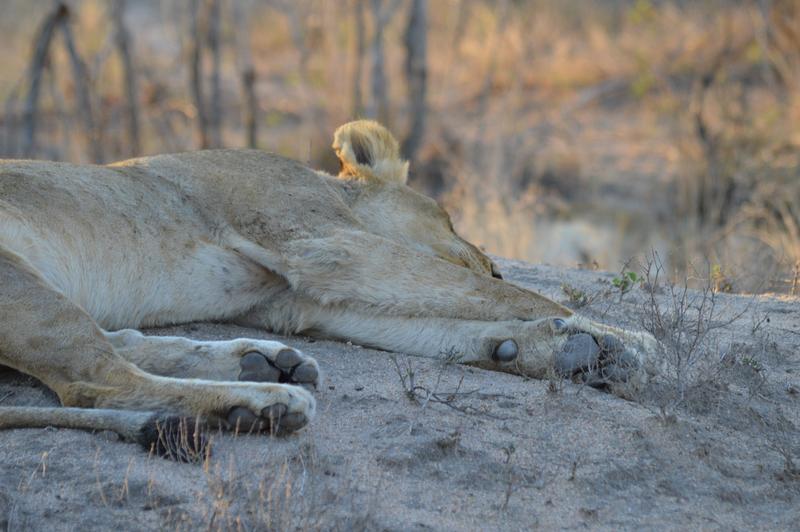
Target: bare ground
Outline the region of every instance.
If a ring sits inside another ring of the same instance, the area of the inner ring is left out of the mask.
[[[797,529],[800,515],[800,300],[787,297],[722,295],[722,316],[745,312],[738,321],[717,331],[720,362],[680,405],[669,405],[672,384],[665,379],[642,391],[621,390],[624,398],[567,381],[540,381],[430,360],[387,353],[335,342],[279,337],[256,330],[211,324],[195,324],[150,332],[212,339],[242,337],[277,338],[318,358],[327,378],[318,395],[318,417],[308,429],[287,438],[213,435],[213,456],[203,464],[179,464],[149,456],[136,446],[118,441],[114,434],[91,434],[69,430],[19,430],[0,432],[0,530],[229,529],[527,530],[532,529]],[[564,302],[563,282],[595,298],[581,312],[613,324],[638,327],[647,293],[637,287],[620,299],[610,283],[612,274],[500,261],[507,278]],[[56,405],[54,395],[29,378],[9,370],[0,373],[0,405]],[[401,381],[413,371],[417,400],[410,399]]]

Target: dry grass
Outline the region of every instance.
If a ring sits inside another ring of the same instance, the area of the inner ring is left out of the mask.
[[[463,389],[465,373],[464,367],[454,365],[455,360],[444,357],[435,376],[432,386],[425,382],[407,357],[401,363],[396,355],[389,355],[391,359],[405,397],[410,401],[420,407],[417,418],[430,404],[437,404],[445,406],[459,413],[467,415],[483,416],[495,419],[504,419],[501,417],[486,411],[482,402],[477,405],[469,404],[475,400],[481,401],[503,399],[514,399],[511,396],[499,393],[485,393],[478,389]],[[459,374],[458,381],[448,390],[442,389],[446,369],[452,369]],[[411,433],[416,422],[416,418],[410,424],[409,433]]]
[[[674,415],[675,410],[681,409],[693,389],[717,381],[724,365],[726,355],[720,344],[721,336],[749,312],[749,307],[739,308],[732,314],[719,304],[719,295],[709,271],[703,276],[696,275],[694,279],[687,278],[682,284],[676,285],[664,282],[664,267],[657,253],[653,253],[647,260],[643,269],[643,285],[646,293],[640,316],[642,328],[653,335],[659,342],[660,351],[657,355],[664,363],[659,379],[667,386],[661,387],[657,402],[664,418]],[[699,289],[690,289],[690,284],[701,285]]]
[[[132,458],[124,472],[103,470],[95,455],[96,495],[103,506],[118,512],[126,510],[156,512],[160,515],[160,527],[175,530],[211,530],[215,531],[240,530],[362,530],[372,527],[369,507],[356,502],[360,491],[348,484],[349,480],[332,478],[326,472],[312,444],[300,446],[296,454],[281,459],[270,455],[266,463],[252,464],[246,459],[239,460],[235,454],[228,454],[226,460],[217,459],[211,452],[198,464],[183,466],[203,470],[194,490],[194,499],[177,506],[171,498],[163,496],[165,486],[160,485],[154,473],[163,459],[155,456]],[[146,487],[128,483],[132,471],[149,471]],[[211,440],[227,439],[226,445],[236,445],[237,435],[224,436],[219,433]],[[44,475],[44,465],[32,475]]]

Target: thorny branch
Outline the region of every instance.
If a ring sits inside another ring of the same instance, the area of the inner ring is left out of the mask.
[[[438,372],[433,389],[416,383],[416,372],[409,361],[405,360],[405,367],[402,367],[396,356],[390,356],[406,396],[413,402],[420,405],[423,410],[431,402],[444,405],[463,414],[484,416],[489,418],[503,420],[509,418],[505,416],[499,416],[470,405],[455,404],[460,400],[468,398],[489,399],[512,399],[510,395],[484,393],[477,389],[462,391],[464,375],[461,376],[455,390],[447,392],[440,392],[439,388],[445,366]]]

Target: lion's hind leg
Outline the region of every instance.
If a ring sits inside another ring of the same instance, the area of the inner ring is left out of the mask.
[[[298,350],[276,341],[242,338],[225,341],[198,341],[176,336],[147,336],[135,330],[125,329],[113,332],[104,332],[104,336],[121,356],[147,372],[158,375],[181,378],[196,378],[214,380],[256,382],[271,382],[301,385],[307,388],[317,388],[321,379],[321,373],[317,361]]]
[[[313,397],[301,387],[285,384],[241,382],[222,382],[194,379],[179,379],[152,375],[123,359],[115,350],[89,315],[54,288],[21,256],[0,247],[0,363],[36,377],[57,394],[64,406],[92,407],[161,412],[191,417],[198,416],[223,426],[243,424],[274,429],[295,430],[306,424],[313,415],[315,406]]]

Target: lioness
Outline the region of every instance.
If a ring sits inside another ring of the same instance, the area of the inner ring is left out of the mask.
[[[504,281],[491,259],[455,233],[448,214],[431,199],[406,186],[408,163],[399,158],[397,142],[385,128],[370,120],[345,124],[335,132],[333,145],[342,167],[336,178],[275,154],[252,150],[214,150],[139,158],[105,166],[15,160],[0,162],[0,363],[36,377],[57,394],[63,405],[81,408],[0,408],[0,428],[49,425],[113,429],[129,439],[139,439],[157,417],[84,409],[99,408],[198,416],[224,426],[269,427],[292,431],[305,426],[314,415],[315,402],[308,389],[317,386],[321,374],[316,361],[279,342],[243,339],[221,342],[201,342],[175,337],[147,337],[132,329],[205,320],[226,321],[276,331],[347,340],[382,349],[430,357],[454,352],[462,363],[542,377],[575,333],[586,332],[602,346],[612,334],[627,345],[627,367],[621,371],[607,348],[593,364],[609,378],[643,378],[655,342],[649,335],[618,330],[582,319],[552,300]],[[583,355],[559,360],[560,371],[593,370]]]

